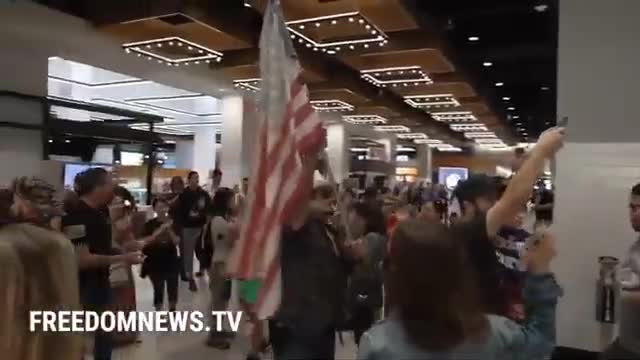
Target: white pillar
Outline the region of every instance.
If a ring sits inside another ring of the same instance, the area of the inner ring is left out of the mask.
[[[18,92],[30,95],[47,96],[47,72],[48,66],[46,57],[34,55],[30,44],[16,43],[9,34],[5,35],[0,31],[0,46],[3,50],[0,59],[0,89]],[[42,171],[43,149],[42,136],[40,130],[22,129],[7,127],[0,127],[0,169],[0,187],[8,185],[13,178],[19,175],[34,175],[43,176]],[[43,121],[42,107],[40,102],[0,96],[0,122],[10,122],[37,126],[42,125]]]
[[[231,187],[241,184],[241,179],[245,177],[250,177],[251,173],[251,165],[254,160],[257,139],[258,125],[256,113],[252,103],[247,102],[246,105],[242,97],[238,96],[227,96],[222,99],[223,126],[222,129],[222,143],[220,167],[223,173],[221,185],[227,187]]]
[[[431,179],[431,171],[432,163],[431,165],[432,152],[431,148],[425,144],[418,144],[416,147],[417,152],[417,156],[416,163],[418,172],[418,176],[425,179]]]
[[[175,150],[176,168],[181,169],[194,169],[194,140],[177,140],[176,143]]]
[[[193,147],[193,170],[199,173],[201,185],[209,189],[212,182],[210,176],[211,175],[216,163],[216,136],[217,128],[212,126],[208,127],[201,127],[195,128]]]
[[[553,266],[559,282],[564,289],[564,296],[560,298],[557,313],[557,345],[596,351],[602,350],[612,339],[613,327],[598,323],[595,319],[596,280],[598,276],[598,256],[609,255],[622,259],[638,236],[631,229],[628,218],[628,197],[632,186],[640,180],[638,161],[640,157],[640,123],[636,120],[637,100],[640,96],[640,71],[637,65],[640,61],[640,49],[637,36],[640,31],[640,1],[561,0],[560,4],[559,27],[558,108],[558,118],[569,117],[567,144],[557,157],[556,171],[555,222],[552,230],[557,236],[558,257]]]
[[[349,177],[350,165],[349,140],[345,126],[341,123],[333,123],[326,126],[327,136],[327,153],[330,166],[334,175],[335,180],[337,184],[342,184],[343,180]]]
[[[384,144],[388,161],[390,165],[390,172],[388,175],[388,185],[391,189],[395,183],[396,179],[396,168],[397,164],[396,162],[397,146],[397,142],[395,134],[391,134],[386,137],[377,141]]]

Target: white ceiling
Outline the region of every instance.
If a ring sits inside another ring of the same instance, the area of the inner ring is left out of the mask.
[[[48,96],[52,96],[99,104],[147,113],[165,117],[165,123],[156,125],[157,132],[163,132],[181,134],[192,134],[196,127],[205,126],[221,127],[221,101],[216,97],[204,95],[117,73],[92,66],[55,57],[51,57],[49,63]],[[86,121],[90,120],[90,115],[85,112],[72,111],[68,109],[57,109],[58,115],[73,120]]]

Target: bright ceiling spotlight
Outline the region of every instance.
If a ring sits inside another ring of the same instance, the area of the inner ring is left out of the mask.
[[[469,41],[474,42],[479,41],[480,38],[477,36],[470,36],[468,39]]]
[[[491,62],[486,61],[488,62],[483,62],[483,66],[485,67],[489,67],[493,66],[493,63]]]
[[[541,4],[534,6],[534,10],[538,12],[544,12],[548,9],[548,5],[546,4]]]

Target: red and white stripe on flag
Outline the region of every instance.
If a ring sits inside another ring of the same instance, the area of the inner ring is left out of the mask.
[[[282,225],[292,214],[298,204],[307,182],[303,181],[302,156],[315,155],[324,147],[324,132],[321,121],[310,104],[307,88],[303,81],[300,68],[284,22],[279,0],[270,1],[265,14],[260,44],[260,63],[262,82],[259,123],[259,136],[247,200],[239,236],[228,262],[228,272],[231,277],[242,279],[262,279],[262,284],[255,307],[258,317],[262,319],[272,316],[279,307],[281,295],[280,241]]]

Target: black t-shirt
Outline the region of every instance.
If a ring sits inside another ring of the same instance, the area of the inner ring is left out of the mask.
[[[324,223],[314,220],[309,220],[303,227],[296,231],[286,226],[283,230],[281,246],[282,288],[282,299],[280,309],[276,318],[291,327],[308,334],[320,331],[325,331],[328,327],[337,326],[344,320],[344,305],[347,282],[348,266],[341,256],[335,232]]]
[[[178,261],[178,256],[176,246],[173,242],[170,235],[165,231],[156,242],[147,245],[143,250],[143,252],[146,257],[144,263],[145,271],[152,273],[172,272],[176,270]],[[163,223],[156,218],[155,218],[145,223],[144,236],[151,236]]]
[[[553,204],[554,198],[553,192],[545,189],[539,194],[540,200],[540,205]],[[537,220],[541,220],[552,221],[553,215],[553,209],[549,209],[545,210],[535,210]]]
[[[177,222],[183,227],[201,227],[205,225],[207,218],[207,214],[210,207],[210,197],[207,192],[200,188],[193,190],[190,188],[186,188],[180,195],[177,201],[175,214]]]
[[[107,209],[100,210],[92,208],[83,201],[79,201],[76,207],[68,212],[63,218],[63,231],[76,247],[83,246],[88,247],[90,253],[98,255],[113,255],[111,225]],[[109,265],[104,267],[83,269],[79,271],[79,284],[81,292],[90,291],[93,289],[98,291],[110,288],[109,275]]]
[[[465,248],[470,265],[473,270],[478,290],[486,312],[501,315],[505,313],[506,307],[506,296],[500,278],[500,264],[496,253],[496,249],[488,236],[487,229],[487,221],[486,214],[483,214],[470,221],[462,221],[458,223],[452,228],[455,234],[456,238],[462,240]]]

